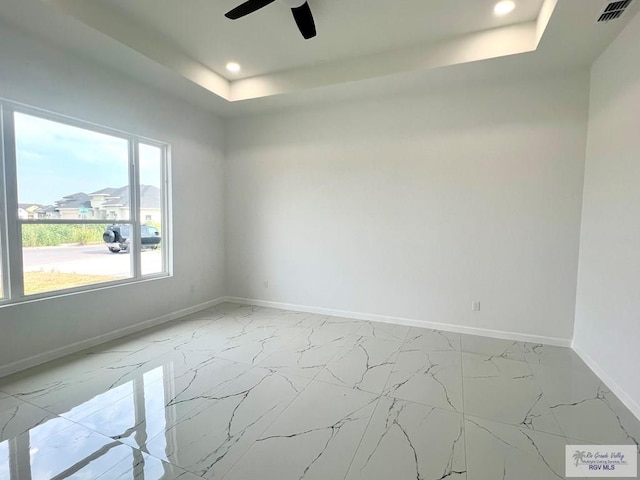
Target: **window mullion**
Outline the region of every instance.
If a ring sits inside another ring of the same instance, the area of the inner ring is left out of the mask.
[[[171,273],[170,269],[173,262],[172,255],[172,238],[167,234],[173,231],[171,223],[171,206],[170,202],[172,197],[170,194],[171,188],[169,174],[170,168],[169,163],[170,159],[169,148],[166,146],[162,146],[162,163],[161,167],[162,183],[162,188],[161,209],[163,230],[162,234],[165,236],[164,247],[162,252],[163,272]]]
[[[6,201],[5,196],[6,189],[5,184],[4,150],[3,143],[4,134],[3,123],[3,112],[5,107],[0,101],[0,186],[1,190],[0,197],[0,263],[0,279],[4,295],[0,295],[0,300],[9,298],[9,292],[10,288],[9,284],[8,265],[8,250],[6,229],[5,206]]]
[[[129,141],[130,152],[129,150],[130,184],[130,217],[133,223],[133,231],[131,237],[131,245],[130,250],[133,274],[133,278],[140,278],[142,274],[141,269],[141,230],[140,211],[139,207],[140,203],[139,174],[139,146],[138,141],[134,138],[130,138]]]
[[[6,222],[8,273],[8,285],[9,297],[13,299],[22,297],[24,293],[22,250],[22,236],[21,227],[18,221],[18,202],[15,133],[13,109],[5,107],[2,111],[3,144],[5,181],[5,208]]]

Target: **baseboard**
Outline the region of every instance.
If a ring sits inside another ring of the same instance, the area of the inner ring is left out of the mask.
[[[426,321],[407,318],[338,310],[308,306],[227,296],[223,299],[228,302],[239,303],[265,307],[342,317],[386,323],[433,329],[452,332],[518,341],[528,342],[567,347],[571,347],[571,340],[567,339],[487,329]]]
[[[81,341],[56,349],[26,358],[0,367],[0,378],[46,363],[83,350],[89,348],[159,325],[210,308],[226,301],[225,296],[217,299],[206,302],[158,317],[105,334]]]
[[[587,365],[602,381],[625,405],[638,420],[640,420],[640,405],[621,387],[600,367],[598,363],[583,350],[575,345],[571,345],[573,349]]]

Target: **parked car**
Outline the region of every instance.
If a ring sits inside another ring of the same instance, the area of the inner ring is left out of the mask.
[[[128,224],[114,224],[107,227],[103,235],[103,239],[111,253],[118,253],[122,252],[127,253],[130,251],[131,235],[132,226]],[[141,243],[142,249],[157,249],[161,241],[161,235],[156,227],[145,225],[141,225]]]

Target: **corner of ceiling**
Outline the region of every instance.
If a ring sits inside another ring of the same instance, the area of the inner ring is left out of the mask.
[[[545,0],[541,8],[540,12],[536,21],[536,46],[538,46],[548,26],[552,16],[557,6],[558,0]]]
[[[230,100],[230,82],[219,74],[208,68],[179,49],[161,35],[148,29],[143,29],[138,25],[96,2],[88,2],[84,0],[42,0],[45,4],[50,4],[91,27],[158,63],[167,67],[185,78],[226,100]]]

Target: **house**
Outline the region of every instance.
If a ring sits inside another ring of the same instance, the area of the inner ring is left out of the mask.
[[[129,218],[130,198],[129,185],[117,188],[105,188],[88,194],[81,192],[68,195],[55,202],[56,218],[63,219],[117,220]],[[162,217],[161,208],[161,192],[159,188],[151,185],[140,185],[140,216],[143,221],[161,222]]]
[[[31,219],[38,218],[38,213],[42,208],[44,206],[37,204],[30,204],[22,203],[18,205],[18,217],[23,220],[27,220]]]
[[[591,477],[597,453],[611,452],[616,474],[635,479],[640,443],[640,175],[638,119],[640,108],[640,0],[446,0],[360,1],[0,0],[0,79],[2,192],[0,205],[0,478],[167,478],[223,480],[377,479],[538,480]],[[59,185],[75,173],[62,160],[69,148],[88,173],[98,152],[114,174],[86,175],[105,189],[75,186],[54,207],[58,217],[14,222],[20,179],[36,171],[39,186]],[[100,222],[123,218],[140,197],[143,218],[134,220],[128,248],[107,250],[117,236]],[[39,229],[78,237],[62,246],[26,249],[19,242]],[[143,250],[136,237],[162,235],[160,248]],[[142,225],[160,207],[163,229]],[[145,175],[151,165],[156,182]]]
[[[63,219],[78,219],[87,214],[91,208],[91,201],[89,195],[83,192],[79,192],[65,196],[54,204],[56,214],[56,218]]]

